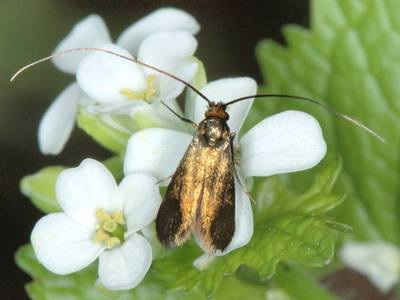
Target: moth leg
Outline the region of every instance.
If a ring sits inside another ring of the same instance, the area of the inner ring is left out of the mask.
[[[237,143],[233,145],[233,153],[239,154],[240,152],[240,145],[241,144]],[[233,161],[234,159],[234,164],[240,166],[241,166],[241,162],[240,158],[237,157],[236,159],[234,156]],[[231,136],[233,136],[233,139],[236,135],[236,133],[231,133]]]
[[[247,188],[242,182],[240,178],[234,165],[233,163],[232,166],[232,170],[234,173],[235,177],[237,180],[239,184],[243,190],[247,195],[253,203],[254,204],[256,204],[256,200],[254,198],[250,193]]]
[[[174,174],[172,174],[166,178],[159,180],[156,182],[157,185],[168,180],[172,178]]]
[[[184,122],[189,123],[196,129],[197,129],[198,125],[193,121],[189,119],[182,116],[181,116],[166,104],[165,102],[161,101],[162,104],[177,117]]]
[[[231,139],[231,145],[232,153],[231,151],[232,158],[231,163],[232,161],[231,168],[233,173],[239,184],[243,190],[254,204],[256,203],[255,199],[254,198],[250,193],[247,188],[243,183],[236,169],[235,164],[236,160],[234,156],[234,148],[233,141],[236,135],[236,133],[232,132],[230,133]],[[237,149],[236,147],[235,151]]]

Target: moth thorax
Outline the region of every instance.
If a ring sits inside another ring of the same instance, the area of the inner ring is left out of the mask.
[[[222,119],[226,121],[229,119],[229,114],[225,111],[225,107],[221,104],[217,104],[215,105],[211,105],[205,113],[205,117],[208,118],[212,117]]]
[[[214,145],[216,143],[220,140],[224,138],[225,131],[224,122],[216,118],[210,118],[205,121],[204,135],[206,139],[210,145]]]

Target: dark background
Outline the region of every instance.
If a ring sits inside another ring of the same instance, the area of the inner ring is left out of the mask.
[[[281,27],[288,23],[297,23],[308,27],[308,0],[232,1],[225,0],[203,1],[124,1],[111,0],[107,1],[73,0],[0,0],[0,189],[0,299],[26,299],[22,285],[31,279],[16,267],[12,256],[20,245],[28,242],[32,227],[42,214],[25,197],[20,194],[18,186],[20,178],[48,165],[60,164],[74,166],[87,156],[103,160],[109,154],[77,128],[61,155],[55,157],[40,155],[37,143],[37,127],[41,117],[54,98],[73,78],[56,70],[50,62],[30,70],[11,84],[7,81],[17,69],[26,64],[51,53],[57,44],[70,30],[74,24],[89,14],[97,13],[105,19],[113,38],[117,37],[121,31],[136,20],[157,8],[164,6],[174,6],[185,10],[195,16],[201,25],[201,30],[197,37],[199,44],[196,54],[205,64],[209,81],[226,76],[251,76],[262,82],[254,54],[255,43],[263,38],[271,38],[282,43]]]

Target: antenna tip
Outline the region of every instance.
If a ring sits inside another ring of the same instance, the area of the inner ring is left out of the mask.
[[[374,137],[380,141],[380,142],[385,143],[387,142],[382,136],[375,132],[371,130],[372,131],[369,131]]]
[[[18,71],[10,78],[10,82],[13,82],[15,79],[25,68],[22,69]]]

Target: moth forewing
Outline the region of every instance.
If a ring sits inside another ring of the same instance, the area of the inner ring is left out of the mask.
[[[207,252],[212,253],[218,250],[224,250],[229,244],[235,232],[235,188],[233,167],[232,135],[226,121],[227,115],[224,110],[222,115],[206,114],[206,118],[199,124],[195,135],[172,178],[157,216],[156,225],[158,238],[165,246],[172,247],[180,245],[190,237],[191,233],[195,233]]]

